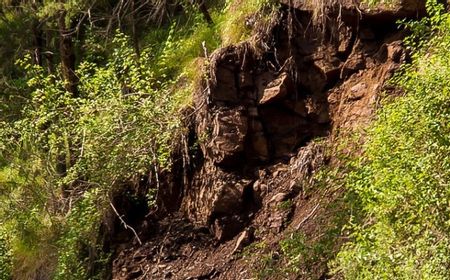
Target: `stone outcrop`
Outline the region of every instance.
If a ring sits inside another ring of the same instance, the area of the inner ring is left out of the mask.
[[[259,39],[220,49],[211,54],[206,72],[208,77],[194,96],[193,134],[199,147],[198,155],[192,159],[191,169],[180,191],[182,200],[178,214],[181,218],[179,234],[171,234],[170,218],[165,218],[166,228],[161,233],[163,244],[168,237],[174,244],[159,245],[158,237],[141,250],[157,253],[155,247],[173,247],[172,253],[166,256],[171,267],[160,268],[160,260],[147,259],[138,264],[144,263],[157,279],[163,279],[169,271],[172,279],[240,279],[251,277],[245,264],[235,259],[244,246],[256,239],[263,240],[276,240],[287,227],[300,228],[321,211],[319,195],[306,195],[312,174],[329,161],[322,146],[314,143],[318,137],[330,142],[344,134],[351,133],[371,120],[378,105],[381,91],[389,93],[394,91],[386,82],[409,56],[402,44],[404,33],[397,28],[396,21],[404,17],[414,17],[423,13],[424,1],[405,0],[396,6],[373,9],[366,6],[355,7],[353,0],[331,1],[281,1],[286,4],[282,7],[279,21],[268,29],[268,34]],[[316,13],[309,4],[330,3],[339,2],[339,6],[326,5],[320,12],[329,13],[330,18],[338,18],[332,13],[341,10],[339,22],[329,21],[315,27],[311,22]],[[187,228],[200,231],[189,237],[184,231],[185,223],[191,224]],[[126,256],[115,267],[127,266]],[[215,241],[207,239],[207,231]]]
[[[384,83],[407,57],[401,41],[403,34],[396,30],[395,19],[401,17],[404,12],[421,11],[422,5],[409,6],[401,5],[397,7],[377,11],[362,7],[363,17],[358,9],[345,1],[341,3],[345,13],[354,16],[340,19],[338,30],[330,21],[328,29],[316,28],[309,24],[313,15],[293,10],[296,21],[288,23],[286,18],[271,28],[272,36],[276,37],[272,45],[245,42],[216,51],[210,58],[209,78],[204,84],[203,90],[196,92],[196,130],[205,162],[194,176],[192,183],[186,190],[182,208],[193,222],[209,226],[220,240],[234,237],[246,224],[261,200],[251,183],[258,179],[257,169],[261,166],[288,159],[311,140],[350,130],[370,120],[376,105],[378,93],[384,89]],[[396,17],[378,26],[372,26],[372,17],[381,16],[392,11]],[[337,35],[326,37],[328,33],[338,31]],[[292,5],[298,8],[297,3],[293,0]]]

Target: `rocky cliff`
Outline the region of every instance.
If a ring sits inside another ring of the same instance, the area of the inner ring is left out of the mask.
[[[113,279],[254,279],[263,255],[276,260],[280,239],[297,231],[312,239],[322,236],[333,215],[328,205],[340,197],[342,191],[326,187],[314,189],[313,175],[319,170],[336,162],[332,147],[345,135],[352,134],[371,120],[382,93],[396,94],[387,81],[409,57],[401,42],[406,33],[398,28],[397,19],[420,16],[425,12],[422,1],[404,1],[397,5],[372,9],[363,5],[356,6],[354,1],[305,1],[283,0],[278,12],[263,24],[248,19],[248,25],[257,31],[251,40],[217,50],[206,58],[205,78],[195,95],[195,108],[188,113],[191,132],[186,138],[179,161],[175,164],[173,177],[159,194],[159,214],[142,222],[137,233],[147,236],[142,246],[134,242],[121,247],[118,251],[113,264]],[[304,273],[284,274],[283,278],[294,278],[327,279],[326,260],[318,260],[311,263]],[[252,255],[243,253],[246,247],[252,248]],[[265,277],[281,278],[275,275]]]

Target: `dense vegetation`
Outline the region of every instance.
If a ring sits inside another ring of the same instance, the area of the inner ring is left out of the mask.
[[[0,6],[0,40],[10,43],[0,47],[2,80],[0,88],[0,279],[103,279],[110,260],[107,251],[103,250],[101,224],[111,211],[114,194],[139,185],[143,177],[153,182],[147,196],[148,208],[153,205],[158,172],[170,166],[170,155],[182,131],[183,108],[190,106],[190,97],[201,72],[204,54],[224,44],[229,44],[243,39],[251,33],[243,24],[243,19],[266,6],[266,1],[79,1],[1,1]]]
[[[277,2],[268,0],[234,1],[112,1],[5,1],[0,2],[0,41],[9,43],[0,45],[0,227],[0,279],[104,279],[110,258],[109,252],[103,248],[102,222],[111,214],[114,195],[139,185],[144,177],[151,182],[147,195],[147,207],[153,207],[158,173],[170,167],[170,156],[183,131],[183,111],[191,104],[190,96],[200,78],[201,68],[207,61],[203,56],[215,49],[247,38],[251,31],[245,25],[245,18]],[[366,142],[358,159],[345,159],[337,172],[345,173],[344,179],[326,178],[326,182],[345,186],[351,219],[344,228],[332,229],[333,237],[338,230],[350,238],[330,264],[333,273],[346,279],[450,279],[450,87],[448,83],[450,72],[450,15],[432,1],[428,1],[429,16],[418,22],[402,22],[413,33],[405,42],[412,54],[412,60],[391,82],[403,92],[398,98],[386,98],[376,120],[363,136]],[[282,253],[288,260],[290,272],[299,273],[296,264],[310,262],[317,251],[333,258],[334,241],[327,235],[322,244],[306,245],[300,233],[281,242]]]
[[[329,143],[330,148],[339,165],[325,168],[316,174],[313,188],[342,189],[346,194],[327,206],[329,211],[336,213],[334,219],[324,224],[325,232],[318,237],[308,237],[300,232],[289,233],[279,244],[278,260],[274,260],[270,254],[261,259],[258,275],[262,279],[269,277],[288,278],[296,275],[303,279],[314,279],[314,265],[328,260],[329,276],[340,279],[450,279],[450,93],[448,79],[450,72],[450,16],[443,6],[435,1],[427,1],[427,16],[419,21],[404,21],[397,23],[411,32],[404,42],[411,55],[411,62],[403,66],[390,82],[399,91],[393,96],[385,96],[373,122],[360,134],[342,139],[337,143]],[[381,1],[369,1],[373,6]]]
[[[354,215],[349,226],[351,241],[345,245],[331,266],[346,279],[450,279],[450,187],[450,90],[448,80],[450,72],[450,56],[448,50],[450,43],[450,17],[441,6],[428,1],[427,8],[430,16],[420,21],[405,23],[414,33],[406,40],[413,54],[411,64],[404,67],[392,82],[403,91],[402,96],[393,100],[387,99],[374,124],[368,129],[363,154],[359,159],[348,162],[347,166],[350,171],[346,178],[346,186],[352,199],[351,204]]]

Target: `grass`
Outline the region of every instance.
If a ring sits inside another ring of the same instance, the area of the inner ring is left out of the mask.
[[[101,243],[98,239],[99,224],[108,207],[104,203],[110,195],[142,174],[148,174],[148,168],[158,165],[161,169],[170,165],[170,156],[173,151],[177,134],[182,128],[180,122],[182,109],[191,105],[191,97],[199,81],[203,78],[202,69],[207,63],[204,46],[208,54],[220,47],[249,38],[253,31],[245,23],[246,19],[265,9],[269,1],[252,0],[248,1],[227,1],[225,10],[222,3],[209,8],[215,24],[209,25],[204,22],[201,14],[194,10],[173,18],[169,24],[152,29],[142,39],[140,56],[136,55],[127,36],[118,33],[108,49],[99,48],[95,37],[85,42],[94,48],[78,66],[80,98],[76,98],[65,92],[57,75],[47,75],[44,70],[23,59],[21,64],[29,78],[22,86],[31,92],[31,97],[18,122],[1,123],[0,156],[0,232],[6,231],[10,233],[0,244],[0,267],[3,279],[13,277],[19,279],[94,279],[96,275],[89,275],[89,253],[97,250]],[[56,168],[61,158],[65,160],[65,172],[57,172]],[[98,261],[108,259],[104,255]]]
[[[350,241],[343,246],[336,259],[331,263],[334,273],[348,279],[449,279],[450,247],[448,216],[450,216],[449,208],[450,156],[450,122],[448,77],[450,73],[448,47],[450,43],[449,14],[443,12],[443,8],[429,0],[427,4],[429,18],[406,24],[413,32],[413,37],[406,40],[413,52],[413,62],[407,66],[393,79],[393,83],[404,91],[404,95],[394,100],[386,101],[381,109],[377,114],[378,118],[367,131],[366,142],[361,156],[348,161],[349,172],[344,180],[349,196],[352,196],[352,206],[357,210],[347,226],[351,233],[348,237]]]

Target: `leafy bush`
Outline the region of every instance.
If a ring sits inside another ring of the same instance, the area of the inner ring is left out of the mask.
[[[101,48],[94,31],[88,29],[82,42],[76,42],[89,48],[77,63],[76,74],[79,80],[77,96],[66,90],[64,79],[58,70],[48,71],[33,63],[30,54],[19,61],[18,65],[25,77],[21,74],[9,79],[7,85],[14,85],[12,93],[0,95],[2,100],[12,100],[14,93],[21,97],[20,102],[1,103],[0,111],[0,232],[8,232],[8,236],[0,235],[0,277],[11,274],[17,279],[101,279],[102,272],[92,268],[108,261],[108,255],[100,253],[99,226],[106,212],[110,210],[109,200],[126,186],[135,186],[142,177],[169,167],[172,152],[181,131],[182,108],[190,105],[190,95],[199,77],[199,67],[203,62],[198,57],[204,56],[204,45],[209,53],[228,40],[229,33],[221,33],[221,28],[233,22],[233,29],[249,31],[241,20],[231,17],[232,12],[221,5],[216,5],[210,9],[215,25],[206,25],[200,13],[191,6],[185,6],[186,13],[174,17],[170,25],[152,29],[144,38],[138,55],[128,37],[119,33],[107,48]],[[257,11],[267,1],[253,0],[236,4],[250,7],[240,18]],[[50,2],[42,12],[51,14],[60,10]],[[154,197],[154,187],[147,197]],[[149,207],[155,204],[150,198]]]
[[[10,279],[11,277],[11,256],[10,247],[8,243],[9,242],[9,238],[7,234],[4,231],[0,232],[0,279]]]
[[[450,89],[448,81],[450,74],[450,57],[448,50],[450,43],[450,15],[442,13],[442,8],[429,1],[427,5],[430,17],[421,21],[407,24],[414,32],[407,42],[414,52],[412,64],[405,67],[401,73],[394,78],[394,83],[404,91],[405,95],[385,104],[378,114],[378,118],[369,130],[363,156],[348,165],[355,169],[348,174],[346,184],[352,196],[354,194],[363,210],[363,220],[355,220],[350,226],[352,232],[351,241],[345,245],[332,264],[335,273],[339,273],[347,279],[450,279],[450,251],[450,207]]]
[[[221,21],[219,24],[219,30],[221,30],[221,35],[224,45],[234,44],[242,41],[248,38],[252,33],[252,29],[256,23],[260,24],[271,19],[272,13],[278,7],[279,1],[277,0],[271,0],[231,1],[230,0],[226,2],[225,12],[222,16]]]
[[[20,62],[29,75],[28,86],[32,97],[23,111],[23,118],[11,124],[5,124],[2,130],[2,158],[10,164],[3,167],[2,190],[2,204],[0,218],[3,222],[2,227],[9,227],[15,234],[12,245],[15,267],[27,267],[19,262],[32,263],[37,259],[50,260],[54,254],[59,255],[57,271],[58,279],[68,279],[68,273],[77,279],[87,279],[84,259],[76,259],[83,255],[83,248],[96,245],[96,238],[101,217],[108,208],[108,196],[125,184],[133,184],[141,176],[154,169],[168,168],[172,144],[180,130],[180,119],[179,110],[184,104],[184,92],[178,93],[172,90],[173,80],[155,80],[153,71],[148,67],[153,61],[148,50],[143,50],[139,58],[135,55],[125,36],[119,34],[114,42],[116,46],[108,63],[103,66],[86,61],[81,64],[77,73],[80,78],[79,96],[75,97],[65,90],[62,79],[52,75],[45,75],[41,67],[33,66],[26,60]],[[39,270],[44,264],[36,263],[24,270]],[[58,251],[48,250],[49,244],[57,245]],[[46,257],[42,257],[42,252],[50,252]],[[16,272],[21,275],[27,272]]]
[[[66,224],[71,226],[65,228],[57,244],[59,248],[58,265],[53,279],[58,280],[100,279],[100,275],[90,275],[86,267],[86,263],[93,262],[101,262],[103,258],[95,255],[91,252],[100,251],[95,248],[97,241],[97,235],[99,230],[99,226],[101,218],[97,203],[99,202],[98,189],[94,189],[85,193],[80,201],[73,208],[67,216]],[[94,247],[89,250],[90,254],[84,256],[83,254],[86,250],[82,247]]]

